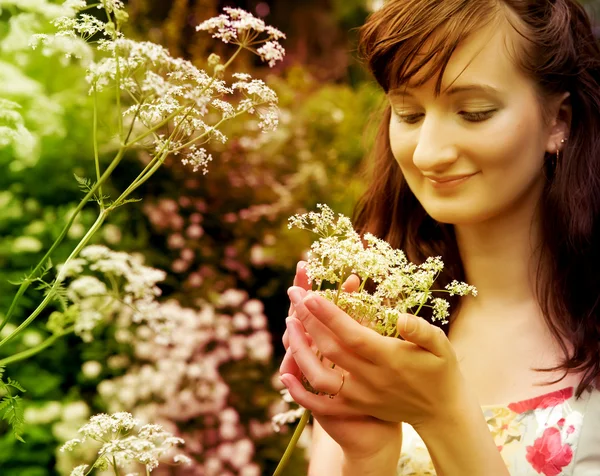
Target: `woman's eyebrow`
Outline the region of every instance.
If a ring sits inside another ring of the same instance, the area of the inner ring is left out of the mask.
[[[490,85],[482,84],[465,84],[467,85],[453,86],[444,92],[448,96],[460,93],[467,92],[481,92],[495,95],[500,94],[500,90]],[[389,95],[394,96],[400,96],[415,97],[412,93],[405,88],[396,88],[389,91]]]

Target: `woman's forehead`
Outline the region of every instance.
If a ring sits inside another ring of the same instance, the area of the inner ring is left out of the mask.
[[[515,65],[513,53],[517,34],[506,22],[498,24],[489,25],[475,32],[460,43],[452,54],[444,71],[441,83],[441,91],[455,93],[454,88],[459,90],[477,85],[489,93],[497,93],[505,89],[507,83],[527,80]],[[439,68],[437,63],[441,60],[438,53],[406,82],[400,78],[391,78],[389,93],[410,95],[410,90],[425,89],[435,86],[441,70],[432,76],[432,69]],[[432,53],[431,44],[437,44],[434,37],[415,55],[413,60],[407,69],[409,70],[426,56]]]

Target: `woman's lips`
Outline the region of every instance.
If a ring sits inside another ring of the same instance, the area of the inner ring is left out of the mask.
[[[470,174],[472,175],[465,176],[461,178],[453,180],[441,182],[428,178],[433,188],[438,189],[443,189],[452,188],[457,186],[465,182],[475,174]]]

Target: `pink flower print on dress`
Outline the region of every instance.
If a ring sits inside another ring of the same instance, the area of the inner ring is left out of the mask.
[[[573,387],[570,387],[529,399],[509,404],[508,408],[518,414],[539,409],[544,409],[557,406],[570,399],[573,395],[574,391]]]
[[[554,427],[549,427],[544,432],[542,436],[536,440],[533,445],[526,448],[527,453],[526,458],[527,460],[537,472],[546,476],[557,476],[561,474],[562,468],[568,465],[571,461],[573,457],[573,452],[571,446],[567,444],[563,444],[561,439],[560,430]]]

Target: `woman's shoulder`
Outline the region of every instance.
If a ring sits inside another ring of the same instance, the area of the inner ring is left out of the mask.
[[[582,408],[583,416],[582,426],[578,443],[574,457],[574,463],[573,476],[580,476],[596,474],[600,474],[600,380],[596,384],[587,391],[587,403],[584,399],[586,398],[582,394],[582,407],[585,402],[585,407]]]

